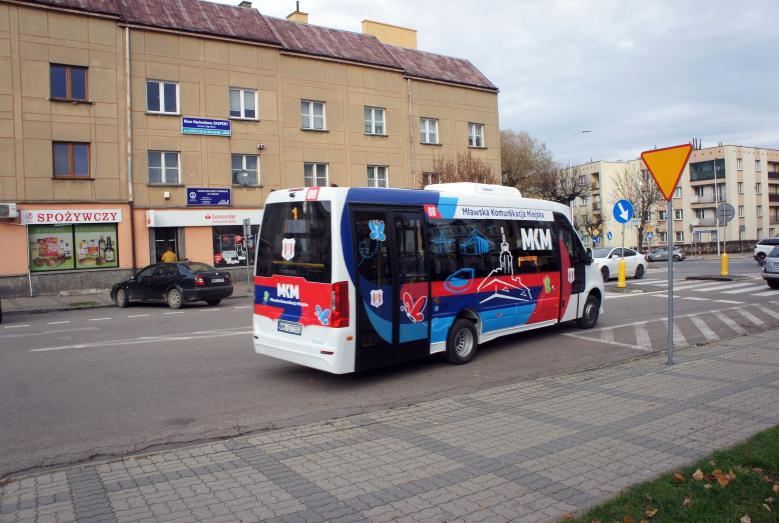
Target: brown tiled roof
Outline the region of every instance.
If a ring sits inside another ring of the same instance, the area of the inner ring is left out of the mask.
[[[498,88],[493,84],[468,60],[440,55],[432,53],[385,44],[384,45],[400,64],[406,72],[410,76],[483,88],[493,90]]]
[[[267,20],[284,49],[317,56],[329,57],[369,64],[401,69],[398,63],[379,40],[374,36],[285,20],[266,16]]]
[[[477,68],[467,60],[384,44],[371,35],[328,28],[264,16],[258,10],[237,7],[200,0],[26,0],[29,2],[118,16],[123,21],[132,24],[233,38],[280,46],[284,49],[313,56],[327,57],[400,70],[413,77],[493,90],[498,90]]]

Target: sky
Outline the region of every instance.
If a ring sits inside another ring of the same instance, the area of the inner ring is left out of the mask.
[[[447,0],[300,0],[300,10],[308,13],[312,24],[360,32],[362,20],[367,18],[418,30],[418,49],[468,59],[499,88],[499,113],[501,129],[524,130],[547,144],[558,162],[579,164],[592,160],[624,160],[637,158],[642,150],[690,142],[691,137],[700,138],[704,147],[726,144],[779,148],[779,30],[779,0],[751,0],[743,3],[724,0],[513,0],[470,1]],[[266,15],[284,17],[296,8],[293,0],[254,0],[252,5]],[[235,6],[239,0],[218,0]]]

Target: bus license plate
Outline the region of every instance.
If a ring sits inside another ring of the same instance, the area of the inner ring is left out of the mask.
[[[278,331],[298,335],[302,335],[302,325],[301,323],[279,320],[277,327]]]

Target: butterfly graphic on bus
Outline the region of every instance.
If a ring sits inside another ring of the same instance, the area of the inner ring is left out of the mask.
[[[382,242],[386,240],[385,229],[385,222],[381,220],[369,220],[370,235],[370,239],[375,240]]]
[[[322,325],[327,326],[329,323],[329,319],[331,311],[330,309],[323,309],[320,305],[316,304],[316,313],[317,317]]]
[[[414,323],[418,323],[424,321],[424,312],[427,300],[427,296],[421,296],[415,302],[412,297],[408,292],[404,292],[402,296],[403,305],[400,309],[405,312],[410,321]]]

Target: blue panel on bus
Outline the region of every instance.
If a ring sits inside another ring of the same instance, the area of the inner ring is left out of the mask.
[[[349,188],[346,200],[347,203],[379,203],[387,205],[389,204],[410,205],[437,204],[440,192],[433,191],[380,188],[382,189],[368,188]]]

